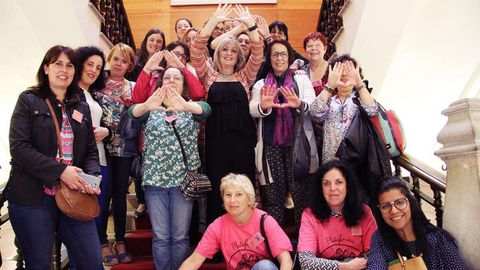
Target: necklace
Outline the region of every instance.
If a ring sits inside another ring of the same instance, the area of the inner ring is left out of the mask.
[[[219,72],[219,76],[220,78],[225,80],[230,79],[233,74],[234,76],[234,73],[229,74],[225,74],[221,72]]]

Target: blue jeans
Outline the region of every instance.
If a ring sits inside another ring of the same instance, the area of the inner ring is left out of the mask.
[[[180,187],[168,188],[163,188],[145,185],[145,198],[152,226],[153,238],[152,248],[154,261],[156,269],[168,270],[171,269],[177,270],[183,261],[187,258],[190,252],[189,247],[189,231],[193,202],[192,200],[186,200],[181,193]]]
[[[278,270],[278,267],[271,261],[267,259],[263,259],[263,260],[258,261],[252,268],[251,270]]]
[[[25,262],[25,268],[31,270],[37,269],[42,270],[51,268],[52,256],[51,252],[54,242],[55,232],[66,247],[69,254],[76,262],[76,269],[81,270],[102,269],[102,254],[96,228],[95,221],[84,222],[75,220],[63,214],[58,208],[53,196],[44,195],[43,202],[38,206],[32,206],[10,201],[8,207],[11,223],[19,243],[20,248],[23,254]]]

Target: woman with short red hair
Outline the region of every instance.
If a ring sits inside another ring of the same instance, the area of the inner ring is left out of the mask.
[[[306,56],[309,61],[310,62],[302,67],[302,68],[307,74],[313,85],[316,95],[318,95],[322,90],[327,81],[326,73],[328,66],[328,62],[323,58],[327,50],[327,40],[323,34],[319,32],[309,32],[304,39],[303,45],[306,53]]]

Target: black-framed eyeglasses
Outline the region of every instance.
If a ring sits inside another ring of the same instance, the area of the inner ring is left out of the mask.
[[[392,206],[395,206],[398,210],[402,210],[406,208],[408,202],[408,198],[401,198],[391,202],[384,203],[377,205],[377,206],[383,214],[387,214],[391,212],[392,208]]]

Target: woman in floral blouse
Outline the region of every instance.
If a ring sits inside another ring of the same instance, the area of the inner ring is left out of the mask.
[[[132,261],[131,255],[126,250],[125,245],[126,215],[126,194],[128,190],[129,172],[132,162],[138,148],[138,141],[133,145],[130,140],[125,139],[120,134],[119,126],[122,113],[125,114],[131,104],[131,96],[135,83],[124,78],[126,73],[133,70],[135,63],[135,55],[133,49],[127,45],[120,43],[112,48],[107,57],[107,61],[110,67],[110,75],[103,90],[95,92],[95,97],[102,108],[103,112],[101,123],[110,130],[111,137],[106,144],[107,154],[107,166],[109,170],[109,180],[105,200],[105,207],[101,215],[102,220],[99,226],[98,231],[103,253],[105,265],[113,265],[117,263],[127,263]],[[110,200],[112,205],[114,219],[115,235],[115,248],[118,255],[114,256],[109,246],[106,232],[108,220]]]
[[[129,111],[129,115],[135,119],[144,122],[142,130],[143,142],[143,184],[145,188],[145,197],[153,230],[153,240],[152,249],[156,269],[178,269],[180,265],[189,255],[189,231],[193,202],[182,196],[180,189],[181,183],[188,171],[195,171],[201,166],[197,146],[197,138],[201,120],[206,119],[212,110],[206,102],[188,102],[186,82],[183,71],[173,66],[164,71],[163,80],[163,85],[159,88],[143,103],[134,105]],[[180,144],[175,134],[175,130],[179,133],[188,163],[188,168],[185,168]]]

